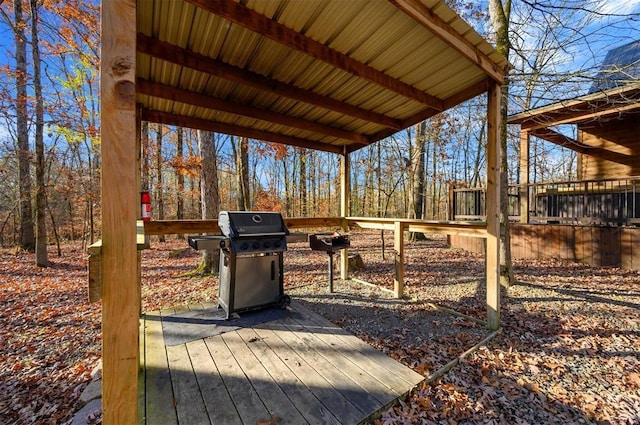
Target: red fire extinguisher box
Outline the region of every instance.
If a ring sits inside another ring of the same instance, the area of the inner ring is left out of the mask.
[[[144,191],[142,192],[141,193],[141,217],[143,221],[147,221],[151,220],[151,201],[150,194],[148,191]]]

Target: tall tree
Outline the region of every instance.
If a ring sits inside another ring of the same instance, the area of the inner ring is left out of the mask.
[[[177,189],[176,192],[176,216],[178,220],[184,219],[184,176],[185,172],[184,149],[184,133],[183,128],[179,127],[177,128],[176,151],[176,157],[177,161],[176,172]],[[182,239],[182,234],[178,236]]]
[[[201,159],[201,188],[202,210],[202,219],[216,219],[220,208],[220,203],[218,183],[218,173],[217,156],[215,138],[215,133],[207,131],[198,131],[198,143]],[[203,251],[203,255],[200,267],[201,271],[206,274],[213,274],[218,270],[219,264],[219,249],[208,249]]]
[[[426,121],[422,121],[414,126],[415,130],[415,139],[410,152],[410,177],[409,218],[416,219],[423,219],[425,179],[425,152],[426,130]],[[424,234],[414,232],[410,235],[412,240],[419,239],[424,239]]]
[[[141,191],[148,191],[150,188],[150,170],[149,157],[150,152],[149,129],[149,121],[142,121],[141,124]]]
[[[245,137],[240,137],[236,148],[233,142],[232,145],[234,148],[237,184],[238,188],[237,207],[239,211],[246,211],[250,209],[249,173],[249,156],[248,139]]]
[[[510,243],[509,215],[508,200],[508,167],[507,144],[507,129],[506,125],[508,112],[509,79],[508,72],[501,88],[502,92],[502,98],[500,115],[500,148],[501,152],[500,195],[501,206],[500,211],[500,282],[502,286],[509,287],[514,281],[511,256]],[[509,37],[509,27],[511,11],[511,0],[489,0],[489,9],[491,20],[496,36],[496,50],[508,60],[511,45]]]
[[[299,170],[299,178],[300,182],[299,186],[300,194],[301,216],[306,217],[308,212],[307,189],[307,152],[305,148],[299,148],[300,161]]]
[[[162,152],[163,140],[163,124],[157,124],[156,137],[156,178],[157,176],[155,199],[156,197],[158,219],[163,220],[164,218],[164,196],[163,163],[163,156]],[[162,242],[166,241],[164,235],[159,235],[159,241]]]
[[[35,98],[35,141],[36,165],[36,266],[45,267],[49,265],[47,250],[46,201],[45,166],[44,141],[44,101],[42,89],[41,63],[39,33],[39,16],[40,4],[38,0],[31,0],[31,40],[33,64],[33,78]]]
[[[14,0],[14,22],[12,26],[14,33],[16,49],[16,69],[15,73],[16,91],[16,109],[17,143],[19,170],[20,206],[20,248],[33,252],[35,248],[35,241],[32,204],[32,186],[30,170],[30,152],[28,128],[27,85],[28,77],[27,54],[27,41],[25,33],[26,23],[24,17],[22,0]]]

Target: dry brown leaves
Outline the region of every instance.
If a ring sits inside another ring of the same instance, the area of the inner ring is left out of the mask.
[[[553,262],[517,261],[515,273],[521,284],[502,292],[503,333],[438,380],[418,387],[402,402],[385,412],[375,424],[532,423],[595,423],[640,424],[640,276],[639,272]],[[63,258],[52,257],[53,268],[35,269],[33,255],[2,253],[0,259],[0,423],[65,423],[78,408],[77,399],[100,355],[100,307],[86,301],[86,255],[78,247],[66,246]],[[285,285],[293,296],[376,347],[426,376],[479,341],[488,332],[474,323],[432,310],[427,303],[434,303],[483,319],[485,315],[483,258],[465,252],[446,249],[442,239],[434,237],[426,241],[408,244],[405,252],[407,301],[396,301],[364,288],[326,297],[327,254],[311,252],[306,244],[292,244],[285,256]],[[143,311],[148,311],[191,303],[216,301],[217,283],[214,277],[182,277],[198,265],[199,253],[186,248],[186,242],[173,240],[161,244],[153,239],[150,250],[143,251]],[[391,289],[393,281],[392,235],[387,231],[385,260],[380,253],[380,233],[352,233],[352,249],[361,253],[368,268],[353,273],[356,277]]]
[[[41,424],[59,424],[70,418],[70,413],[76,406],[81,391],[90,379],[90,374],[100,357],[100,305],[87,303],[86,274],[86,255],[77,247],[66,247],[62,258],[51,257],[52,267],[37,270],[33,255],[22,253],[1,253],[0,258],[0,374],[0,423]]]

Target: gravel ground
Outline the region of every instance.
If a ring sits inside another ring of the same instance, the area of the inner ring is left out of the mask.
[[[419,423],[586,423],[640,424],[640,272],[611,268],[598,268],[556,261],[515,261],[514,268],[518,284],[502,292],[502,333],[441,378],[415,389],[401,404],[384,413],[378,423],[392,424]],[[351,271],[353,276],[379,286],[375,287],[352,281],[336,281],[334,294],[327,293],[327,254],[309,252],[304,244],[292,244],[285,260],[287,292],[303,304],[427,377],[490,333],[483,325],[434,309],[433,303],[482,320],[486,318],[483,257],[458,250],[446,249],[446,239],[434,236],[424,241],[408,243],[405,250],[405,300],[395,300],[389,291],[393,284],[392,234],[385,235],[385,259],[381,258],[381,233],[357,232],[352,235],[352,251],[361,252],[366,269]]]

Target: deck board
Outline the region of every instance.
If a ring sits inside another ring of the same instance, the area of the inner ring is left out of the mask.
[[[177,311],[173,309],[143,316],[142,325],[144,330],[141,378],[141,404],[144,408],[141,424],[214,424],[233,425],[267,423],[272,418],[277,424],[344,425],[357,424],[406,393],[424,378],[298,303],[293,303],[291,310],[284,318],[203,338],[196,338],[183,344],[166,346],[163,337],[162,318]],[[178,311],[216,308],[210,305],[180,307]]]
[[[238,414],[234,403],[222,379],[221,373],[214,361],[204,340],[201,339],[188,343],[188,349],[196,377],[202,396],[207,411],[212,424],[242,425],[242,422]]]
[[[233,355],[220,336],[205,339],[206,344],[221,374],[223,380],[235,405],[240,418],[245,425],[254,424],[268,417],[269,413],[266,408],[260,397],[246,377],[240,366]]]
[[[238,332],[245,342],[250,342],[248,346],[269,372],[272,377],[286,393],[288,397],[297,407],[300,412],[311,425],[336,425],[340,424],[337,418],[319,401],[317,397],[289,368],[286,364],[266,343],[263,338],[258,335],[254,329],[243,329]]]
[[[145,336],[145,355],[143,359],[145,363],[145,388],[149,389],[145,393],[145,421],[149,424],[164,423],[168,425],[178,424],[177,413],[174,407],[172,385],[166,351],[162,331],[161,316],[157,314],[148,314],[144,320]]]
[[[248,347],[237,332],[229,332],[221,336],[229,349],[233,354],[246,376],[256,391],[260,396],[268,411],[279,422],[279,418],[285,418],[288,423],[304,425],[308,423],[287,396],[285,392],[271,376],[264,366]]]

